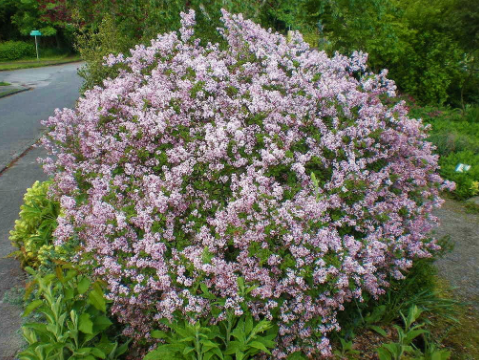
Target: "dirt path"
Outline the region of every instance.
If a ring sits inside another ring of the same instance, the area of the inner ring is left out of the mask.
[[[468,301],[475,309],[479,311],[479,215],[466,213],[464,205],[462,203],[452,200],[447,200],[443,207],[434,213],[441,219],[441,225],[437,232],[439,236],[449,235],[454,245],[454,250],[443,259],[436,262],[439,271],[439,275],[447,279],[461,299]]]

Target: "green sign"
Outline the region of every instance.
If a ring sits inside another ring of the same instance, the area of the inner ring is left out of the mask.
[[[30,35],[33,36],[40,36],[43,34],[38,30],[34,30],[32,31],[31,31]]]

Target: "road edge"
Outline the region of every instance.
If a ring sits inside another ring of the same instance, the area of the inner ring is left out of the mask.
[[[21,70],[36,68],[49,67],[62,65],[74,63],[78,63],[85,62],[85,60],[81,59],[78,59],[69,61],[54,63],[50,64],[46,64],[38,66],[34,66],[24,67],[16,69],[0,69],[0,72],[14,71]],[[31,64],[35,64],[37,63],[33,63]]]
[[[0,98],[2,98],[14,95],[22,92],[31,90],[32,89],[27,87],[25,88],[15,88],[10,90],[12,91],[7,91],[3,93],[0,92]]]

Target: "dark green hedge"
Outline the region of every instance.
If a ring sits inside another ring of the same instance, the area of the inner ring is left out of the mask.
[[[27,57],[35,57],[35,46],[33,43],[31,44],[21,41],[8,41],[6,42],[0,43],[0,61],[11,61],[16,60]]]

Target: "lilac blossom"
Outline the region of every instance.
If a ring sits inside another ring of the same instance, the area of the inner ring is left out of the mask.
[[[403,102],[391,107],[380,102],[383,96],[395,97],[395,85],[385,75],[367,72],[365,53],[356,53],[350,58],[337,54],[330,59],[326,53],[310,48],[297,32],[288,40],[285,36],[267,31],[240,16],[223,12],[224,28],[219,30],[229,45],[223,50],[216,44],[203,45],[194,37],[194,12],[183,14],[181,30],[157,36],[148,47],[137,46],[130,55],[107,56],[105,66],[119,66],[120,76],[86,92],[74,110],[59,110],[44,123],[50,129],[42,144],[57,157],[44,159],[45,170],[54,177],[56,195],[60,199],[64,214],[56,231],[57,242],[65,242],[76,232],[85,252],[93,256],[97,274],[108,283],[108,298],[113,301],[112,311],[127,325],[126,334],[148,342],[150,331],[161,326],[160,320],[182,316],[193,321],[211,316],[211,303],[198,287],[204,283],[210,293],[225,300],[225,306],[239,313],[244,301],[255,316],[274,320],[281,331],[273,358],[280,359],[299,349],[312,358],[331,356],[330,332],[340,329],[335,317],[347,301],[360,300],[365,292],[377,297],[384,294],[389,277],[401,278],[415,259],[431,256],[439,247],[429,233],[436,221],[430,212],[442,204],[438,191],[453,186],[437,176],[437,161],[421,121],[409,118]],[[254,288],[247,299],[239,295],[238,278]]]

